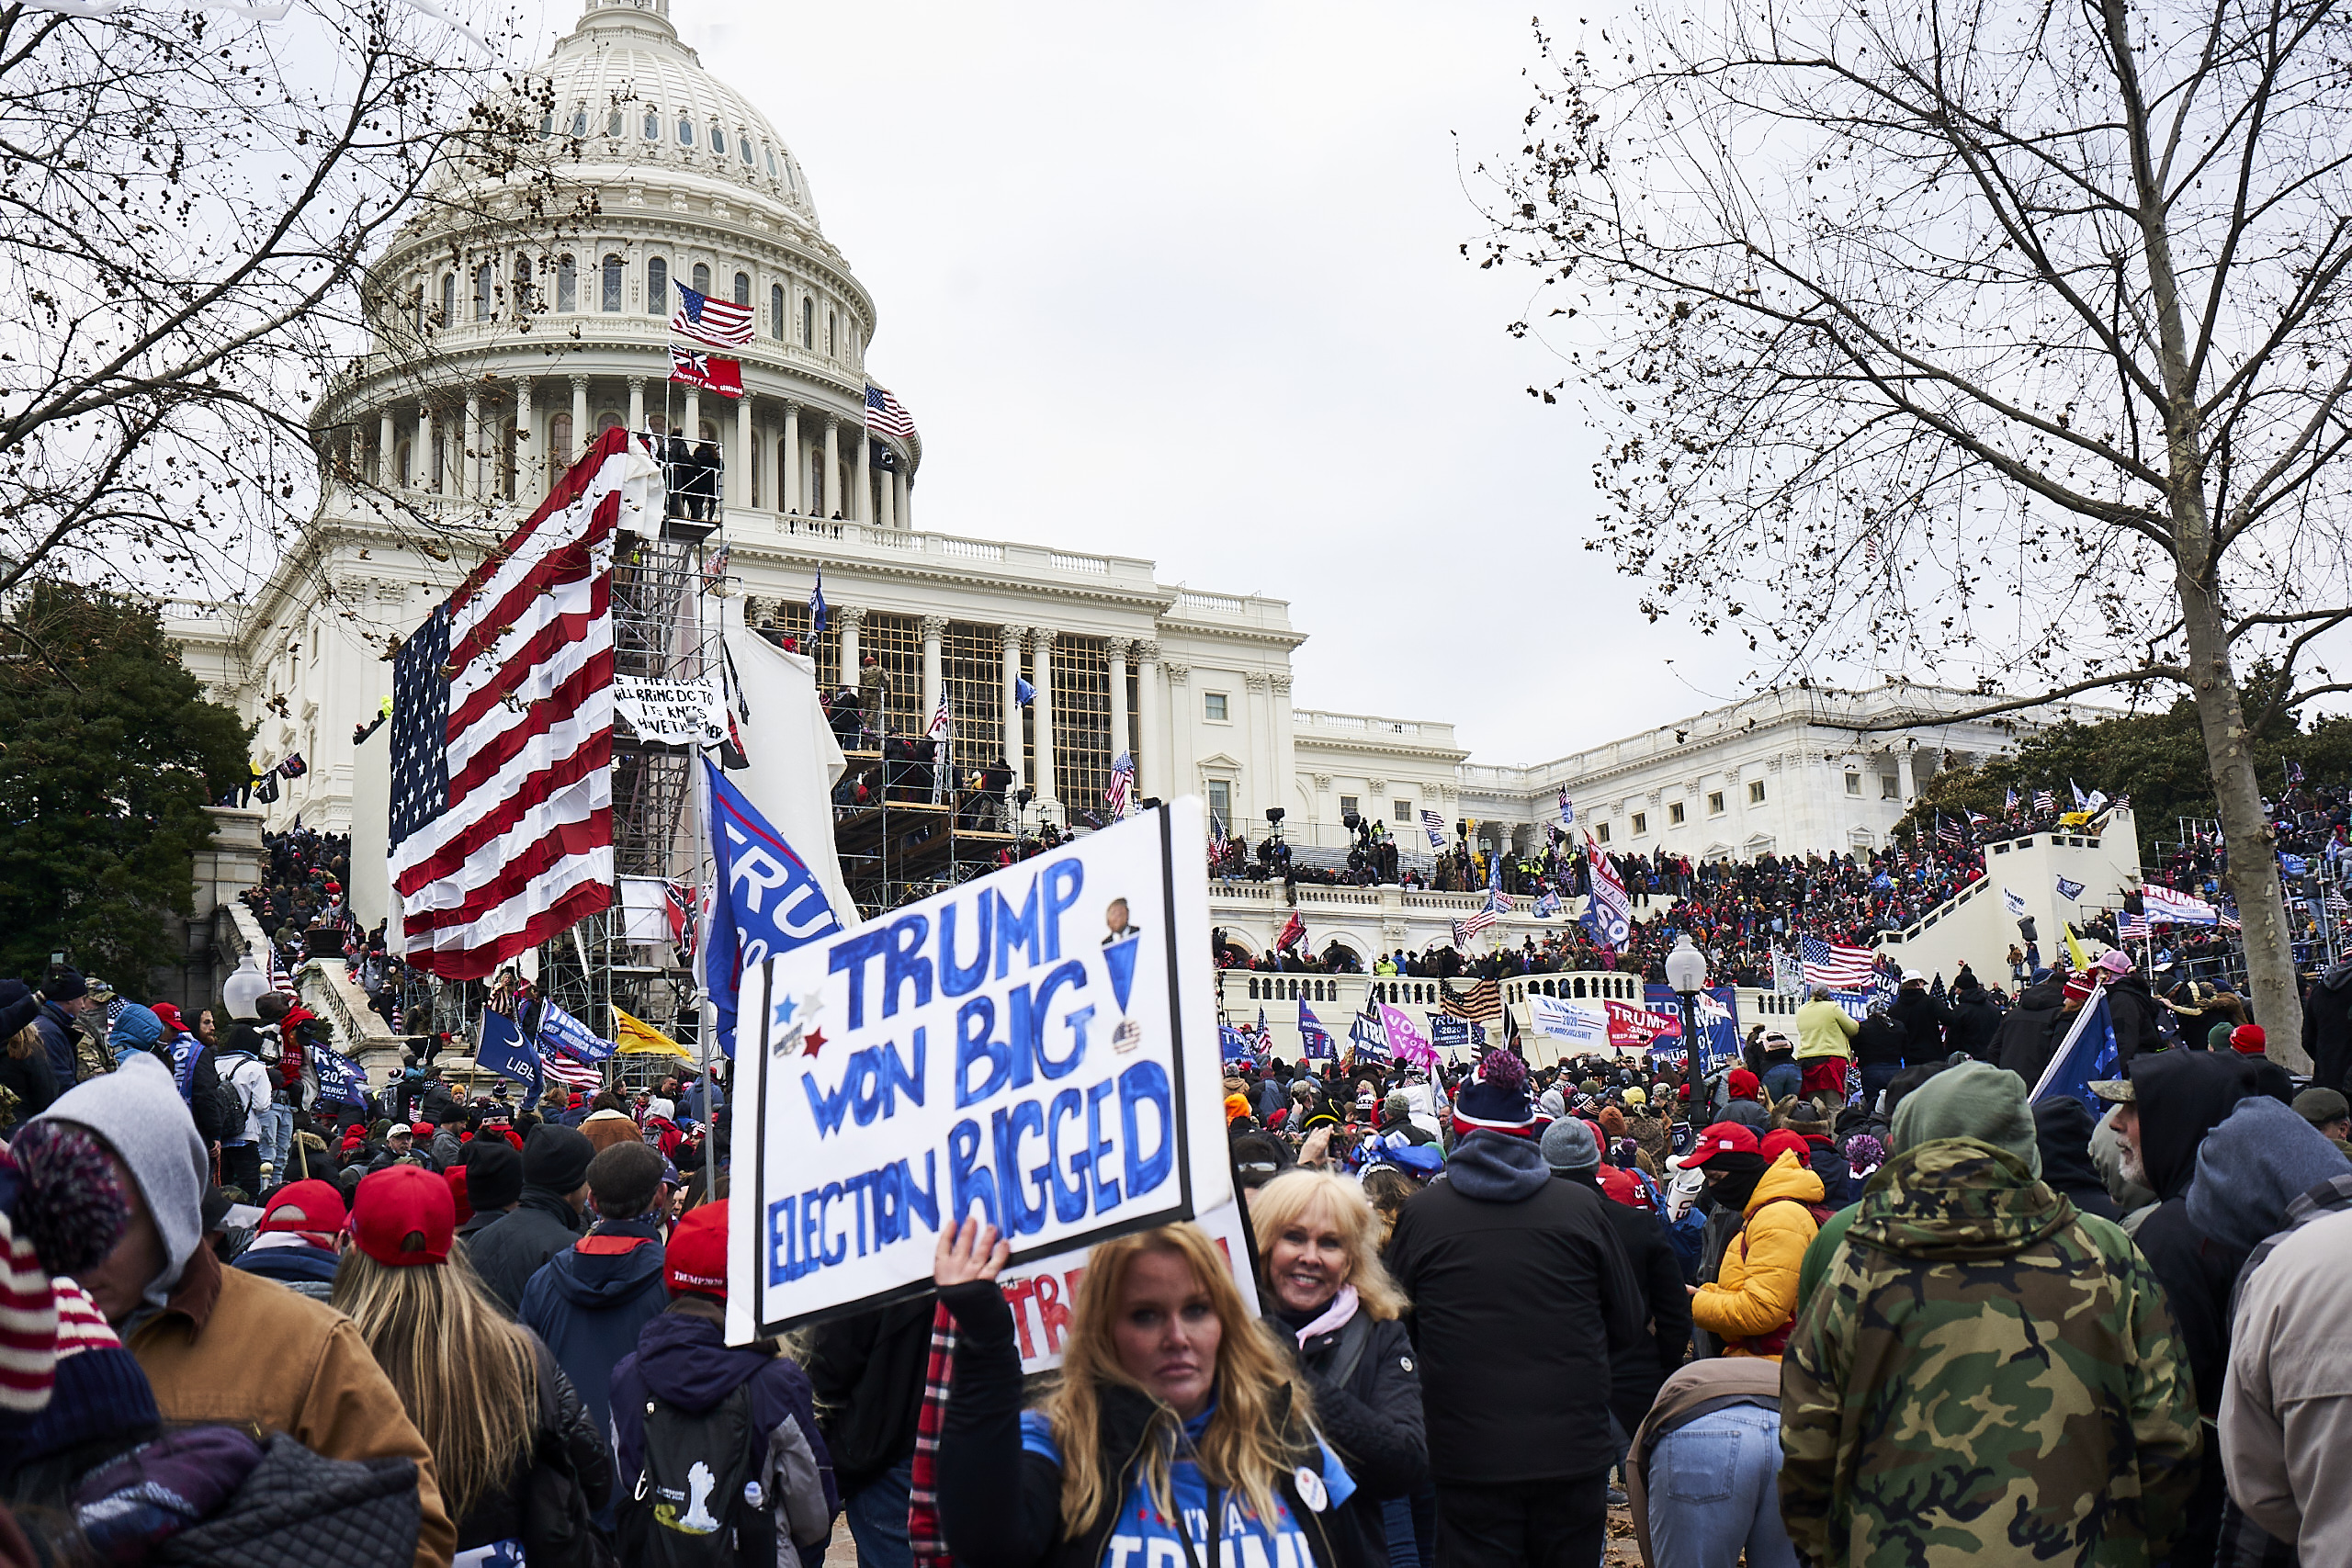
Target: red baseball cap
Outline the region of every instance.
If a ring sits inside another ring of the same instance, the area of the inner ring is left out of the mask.
[[[1774,1161],[1782,1152],[1794,1152],[1800,1165],[1805,1164],[1810,1151],[1810,1145],[1803,1134],[1788,1130],[1777,1130],[1764,1136],[1759,1143],[1759,1153],[1768,1162]]]
[[[443,1178],[417,1166],[392,1166],[364,1178],[356,1190],[350,1222],[356,1246],[377,1262],[392,1267],[447,1263],[457,1224],[454,1197]]]
[[[1681,1157],[1684,1168],[1701,1167],[1720,1154],[1736,1152],[1754,1155],[1760,1153],[1759,1143],[1754,1131],[1741,1122],[1723,1122],[1710,1125],[1701,1133],[1691,1150]]]
[[[432,1123],[423,1121],[419,1121],[411,1124],[409,1130],[413,1136],[429,1139],[435,1135],[435,1129]]]
[[[257,1230],[261,1232],[305,1232],[332,1235],[344,1228],[347,1213],[339,1190],[330,1182],[315,1179],[287,1184],[269,1200]]]
[[[723,1200],[694,1208],[679,1222],[666,1247],[663,1268],[664,1285],[673,1292],[695,1292],[725,1298],[727,1292],[728,1201]]]

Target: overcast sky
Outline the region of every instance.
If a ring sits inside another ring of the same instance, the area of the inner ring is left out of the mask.
[[[1735,693],[1737,656],[1634,613],[1632,587],[1580,546],[1591,516],[1590,438],[1570,409],[1538,405],[1523,389],[1559,373],[1547,354],[1504,333],[1526,299],[1527,279],[1479,272],[1458,249],[1481,231],[1470,166],[1515,147],[1532,51],[1525,3],[1421,5],[894,0],[846,7],[672,0],[673,18],[707,65],[759,103],[806,168],[824,228],[877,300],[881,322],[868,362],[913,412],[925,444],[914,509],[918,527],[1148,557],[1165,582],[1283,597],[1307,642],[1295,656],[1296,705],[1450,721],[1480,761],[1533,761],[1694,712]],[[574,0],[547,0],[549,38],[577,18]]]

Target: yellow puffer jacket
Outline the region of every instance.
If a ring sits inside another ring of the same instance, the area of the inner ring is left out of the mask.
[[[1793,1318],[1801,1262],[1819,1226],[1806,1205],[1822,1203],[1826,1191],[1819,1177],[1801,1163],[1793,1151],[1784,1151],[1759,1179],[1747,1204],[1743,1227],[1725,1248],[1716,1280],[1703,1285],[1690,1303],[1693,1321],[1725,1342],[1725,1355],[1779,1358]]]

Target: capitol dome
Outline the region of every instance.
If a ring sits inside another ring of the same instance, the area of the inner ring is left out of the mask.
[[[356,510],[384,513],[383,492],[397,493],[404,511],[490,513],[537,497],[599,431],[616,426],[712,444],[724,463],[724,508],[906,528],[921,444],[904,426],[869,434],[866,355],[877,321],[873,299],[821,231],[803,171],[765,115],[704,67],[670,22],[667,0],[589,0],[578,23],[504,104],[504,143],[457,142],[413,214],[370,267],[363,290],[370,349],[337,378],[315,415],[322,449],[350,479]],[[719,345],[679,338],[670,326],[688,288],[749,316],[750,342]]]

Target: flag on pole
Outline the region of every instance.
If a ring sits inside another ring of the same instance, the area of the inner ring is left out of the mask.
[[[544,1074],[537,1052],[527,1044],[516,1021],[503,1013],[485,1010],[480,1020],[480,1037],[475,1055],[476,1068],[491,1071],[530,1087],[524,1109],[534,1108],[544,1088]]]
[[[1235,1026],[1221,1024],[1219,1031],[1222,1060],[1228,1064],[1247,1063],[1255,1064],[1254,1047],[1248,1034]]]
[[[668,347],[672,365],[669,379],[731,398],[741,398],[745,395],[741,378],[741,364],[739,360],[716,356],[705,352],[673,344]]]
[[[2080,1010],[2070,1031],[2035,1086],[2030,1100],[2034,1103],[2063,1097],[2074,1097],[2098,1115],[2101,1101],[2091,1085],[2119,1077],[2119,1054],[2105,986],[2096,987],[2090,1001]]]
[[[1306,932],[1306,927],[1301,912],[1294,909],[1276,938],[1276,952],[1285,951],[1303,938]]]
[[[551,1055],[571,1059],[582,1065],[592,1065],[614,1055],[615,1043],[597,1035],[572,1014],[553,1003],[542,1000],[536,1032],[537,1043],[543,1058]]]
[[[2011,889],[2005,886],[2002,891],[2005,909],[2012,917],[2023,917],[2027,912],[2027,904],[2023,896]]]
[[[1600,852],[1588,834],[1587,852],[1591,894],[1581,921],[1598,942],[1611,948],[1623,948],[1631,932],[1630,898],[1622,878],[1610,857]]]
[[[657,1029],[637,1019],[616,1006],[610,1007],[614,1019],[617,1053],[625,1055],[669,1055],[689,1063],[695,1063],[695,1057],[683,1046]]]
[[[2070,777],[2069,784],[2075,807],[2077,811],[2086,811],[2089,809],[2089,797]]]
[[[888,389],[868,382],[865,390],[865,427],[871,434],[899,437],[910,442],[916,438],[916,431],[910,417]]]
[[[2086,885],[2060,874],[2055,877],[2055,888],[2060,897],[2069,901],[2077,901],[2086,889]]]
[[[2054,811],[2055,806],[2054,791],[2045,787],[2035,791],[2032,799],[2034,812],[2044,813]]]
[[[1131,808],[1134,797],[1135,765],[1130,752],[1122,750],[1114,761],[1108,787],[1105,792],[1105,800],[1114,819],[1123,818]]]
[[[1490,978],[1478,981],[1463,992],[1455,994],[1444,981],[1440,981],[1442,1011],[1448,1016],[1478,1022],[1500,1022],[1503,1011],[1498,983]]]
[[[1441,815],[1433,810],[1425,809],[1420,812],[1420,820],[1433,850],[1442,850],[1444,842],[1443,836],[1444,820]]]
[[[400,899],[407,963],[447,980],[476,978],[610,904],[615,880],[612,809],[614,634],[610,601],[614,536],[625,516],[650,516],[658,468],[617,428],[603,433],[537,509],[401,646],[395,657],[388,846],[392,886]]]
[[[1573,804],[1566,787],[1562,784],[1557,793],[1560,826],[1565,829],[1572,829],[1575,822]]]
[[[2082,946],[2072,923],[2063,926],[2063,937],[2072,970],[2078,972],[2087,969],[2090,965],[2086,952]]]
[[[821,637],[827,629],[828,609],[822,592],[821,569],[816,572],[815,581],[808,602],[811,616],[812,638]]]
[[[701,976],[705,995],[713,1007],[717,1028],[714,1043],[719,1055],[735,1054],[740,983],[743,969],[843,928],[813,871],[782,835],[707,757],[704,771],[708,797],[714,886],[707,915],[708,929]]]
[[[1834,990],[1860,989],[1869,984],[1874,972],[1875,955],[1871,949],[1849,944],[1830,943],[1810,935],[1801,939],[1802,979],[1806,987],[1825,987]]]
[[[545,1077],[564,1084],[570,1088],[593,1093],[601,1089],[604,1085],[603,1075],[598,1068],[542,1048],[538,1054]]]
[[[1016,675],[1015,685],[1015,698],[1016,705],[1026,707],[1033,704],[1036,694],[1035,686],[1026,679]]]
[[[672,334],[717,347],[745,347],[752,343],[752,314],[750,307],[709,297],[678,281],[682,299],[669,324]]]
[[[355,1106],[364,1106],[368,1085],[366,1071],[356,1064],[328,1047],[314,1044],[310,1047],[310,1061],[317,1075],[319,1100],[324,1103]]]
[[[2007,789],[2005,804],[2005,810],[2013,813],[2017,811],[2019,802],[2018,792],[2013,787]]]
[[[1532,910],[1533,917],[1540,919],[1554,918],[1561,912],[1563,902],[1561,896],[1556,889],[1547,887],[1535,902]]]
[[[1385,1002],[1374,1004],[1390,1053],[1395,1060],[1433,1070],[1439,1066],[1439,1058],[1434,1048],[1404,1011]]]
[[[1941,841],[1958,846],[1964,842],[1964,836],[1959,825],[1943,818],[1939,812],[1936,816],[1936,836]]]
[[[1369,1009],[1354,1015],[1351,1029],[1351,1062],[1381,1062],[1389,1060],[1392,1056],[1379,1016],[1374,1010]]]
[[[1297,1028],[1302,1039],[1302,1057],[1308,1059],[1332,1059],[1336,1057],[1336,1047],[1333,1038],[1303,999],[1298,1004]]]
[[[1261,1004],[1259,1013],[1253,1041],[1260,1058],[1263,1060],[1271,1056],[1272,1039],[1265,1010]]]

